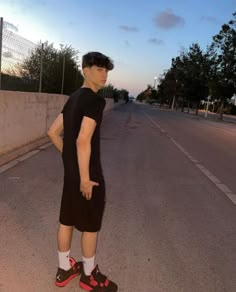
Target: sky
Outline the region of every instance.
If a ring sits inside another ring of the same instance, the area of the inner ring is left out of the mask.
[[[236,0],[168,0],[162,1],[146,0],[65,0],[0,0],[0,16],[7,22],[17,27],[17,34],[35,43],[48,41],[57,47],[61,44],[70,45],[78,51],[79,60],[83,59],[82,55],[90,51],[99,51],[109,56],[114,61],[115,69],[109,73],[108,82],[118,89],[127,89],[131,95],[136,96],[147,88],[147,84],[154,85],[156,76],[157,78],[171,67],[171,59],[179,56],[182,49],[188,49],[192,44],[197,42],[204,51],[212,41],[212,37],[220,31],[222,25],[229,22],[233,18],[232,14],[236,11]]]

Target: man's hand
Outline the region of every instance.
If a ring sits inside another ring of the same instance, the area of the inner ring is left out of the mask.
[[[81,181],[80,188],[80,192],[81,190],[82,194],[87,200],[91,200],[92,196],[93,187],[95,186],[99,186],[99,183],[89,180],[87,181]]]

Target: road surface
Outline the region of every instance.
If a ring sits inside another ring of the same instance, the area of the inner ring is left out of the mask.
[[[141,104],[130,103],[119,107],[105,115],[102,128],[102,159],[108,194],[107,203],[102,230],[100,234],[96,261],[103,272],[119,284],[119,291],[132,292],[236,292],[236,206],[235,202],[236,184],[236,125],[202,120],[186,114],[172,112]],[[0,292],[23,292],[80,291],[77,277],[64,288],[54,287],[54,281],[57,264],[56,230],[58,225],[58,219],[63,173],[60,155],[54,147],[50,146],[6,171],[0,175],[0,247]],[[71,255],[80,260],[81,254],[79,247],[80,234],[75,231]]]

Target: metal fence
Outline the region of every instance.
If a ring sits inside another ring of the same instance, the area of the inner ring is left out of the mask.
[[[3,17],[0,20],[0,89],[12,89],[13,84],[16,83],[19,76],[19,66],[25,58],[29,57],[32,52],[36,48],[36,44],[18,35],[14,30],[16,30],[14,26],[8,23],[3,21]]]
[[[41,92],[42,88],[43,70],[44,65],[43,54],[44,48],[44,44],[40,42],[36,44],[20,36],[17,32],[17,28],[13,25],[7,22],[0,16],[0,90],[35,91]],[[31,54],[38,48],[41,52],[40,69],[40,73],[37,80],[27,80],[22,78],[21,71],[21,66],[24,61],[31,56]],[[65,69],[65,57],[64,55],[63,63],[61,67],[61,78],[60,93],[64,94],[63,93],[64,89]]]

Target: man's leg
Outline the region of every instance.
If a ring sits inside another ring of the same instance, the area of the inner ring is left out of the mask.
[[[57,235],[58,246],[59,266],[59,267],[64,270],[68,270],[72,267],[71,266],[69,259],[71,244],[73,231],[73,227],[71,226],[67,226],[60,224],[58,230],[58,237]]]
[[[68,252],[66,251],[70,250],[72,238],[73,230],[73,226],[68,226],[60,224],[58,230],[57,240],[58,244],[58,250],[61,252]]]
[[[81,238],[81,246],[83,259],[84,265],[84,271],[86,275],[90,275],[95,266],[95,256],[97,244],[97,239],[98,233],[96,232],[83,232]]]
[[[70,256],[71,240],[72,242],[73,227],[71,226],[66,226],[62,224],[59,225],[57,240],[58,242],[58,246],[59,266],[58,271],[57,271],[55,284],[60,287],[62,287],[68,284],[70,280],[71,280],[75,277],[81,274],[82,263],[81,262],[77,262]]]
[[[81,273],[80,283],[80,287],[85,290],[88,291],[92,292],[93,291],[98,291],[101,287],[101,291],[105,292],[106,291],[112,292],[116,292],[118,288],[116,284],[108,279],[106,276],[101,273],[97,265],[96,268],[94,262],[95,258],[95,254],[97,245],[97,239],[98,233],[94,232],[95,233],[89,232],[83,232],[81,240],[81,246],[82,248],[84,272]]]

